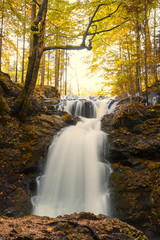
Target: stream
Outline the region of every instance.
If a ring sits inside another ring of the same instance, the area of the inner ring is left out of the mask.
[[[98,100],[98,101],[85,100],[79,99],[81,100],[68,101],[65,110],[71,114],[80,117],[80,121],[74,126],[67,127],[61,130],[54,139],[49,149],[47,163],[44,171],[44,175],[37,177],[37,184],[38,188],[37,195],[32,198],[33,210],[34,215],[54,217],[61,215],[70,214],[76,212],[78,213],[83,211],[87,212],[91,212],[95,214],[103,214],[111,216],[110,205],[110,194],[108,186],[108,180],[112,170],[106,156],[105,151],[107,144],[107,135],[101,131],[101,117],[105,114],[115,110],[115,105],[113,104],[111,109],[108,109],[109,99]]]

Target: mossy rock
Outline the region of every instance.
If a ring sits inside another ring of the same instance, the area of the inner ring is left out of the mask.
[[[112,122],[113,127],[117,128],[122,127],[132,128],[135,125],[139,123],[140,123],[140,118],[142,114],[142,109],[143,111],[144,106],[143,104],[137,103],[132,101],[132,102],[126,104],[121,106],[121,108],[116,111]]]
[[[14,97],[18,96],[21,90],[21,88],[16,84],[12,82],[9,75],[5,73],[1,72],[0,73],[0,84],[3,89],[5,95],[8,96],[16,96]]]

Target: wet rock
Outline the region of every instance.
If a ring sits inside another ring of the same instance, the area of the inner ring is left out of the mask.
[[[149,92],[148,99],[149,103],[153,105],[160,104],[160,93],[159,93],[155,91],[150,93]]]
[[[109,134],[108,139],[109,143],[108,156],[113,165],[113,172],[110,177],[111,198],[113,214],[123,220],[145,230],[147,233],[154,234],[160,233],[159,231],[160,227],[160,200],[159,195],[160,187],[160,158],[159,160],[160,152],[160,105],[149,106],[147,107],[140,103],[131,102],[127,104],[122,105],[120,109],[116,110],[115,114],[111,114],[102,118],[102,127],[105,132]]]
[[[81,100],[74,101],[72,105],[71,105],[69,109],[70,113],[74,116],[76,115],[88,118],[92,118],[96,117],[96,114],[94,109],[95,109],[94,103],[90,101],[83,99],[79,99]]]

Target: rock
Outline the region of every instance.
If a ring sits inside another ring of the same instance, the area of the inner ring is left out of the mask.
[[[74,124],[77,122],[77,118],[75,118],[66,113],[63,113],[63,116],[55,115],[48,115],[44,114],[33,116],[28,117],[26,123],[22,123],[17,119],[6,114],[7,115],[0,116],[0,148],[1,146],[0,155],[0,175],[1,181],[0,188],[3,193],[0,197],[0,203],[1,215],[4,214],[15,217],[19,216],[23,216],[31,211],[31,205],[30,200],[31,194],[35,194],[36,188],[37,187],[33,188],[33,183],[38,175],[42,173],[44,168],[45,163],[47,158],[48,149],[54,137],[60,129],[67,126],[71,123]],[[8,191],[8,187],[11,183],[14,184],[16,190],[12,191]],[[20,190],[19,197],[23,197],[19,199],[22,204],[18,204],[18,194]],[[10,203],[10,199],[15,200]]]
[[[59,94],[57,89],[55,87],[51,86],[44,86],[44,90],[43,88],[44,93],[47,98],[51,98],[60,99],[60,94]]]
[[[81,218],[82,214],[76,214],[66,215],[63,217],[60,216],[56,218],[41,217],[35,216],[28,216],[21,218],[14,218],[0,217],[0,236],[2,239],[11,240],[17,239],[26,240],[34,240],[53,239],[60,240],[64,239],[69,240],[75,239],[79,240],[84,239],[90,240],[95,239],[129,240],[136,239],[143,240],[147,239],[145,235],[140,231],[129,225],[117,219],[111,219],[103,215],[96,216],[90,213],[85,213],[85,218]]]
[[[72,105],[71,105],[69,109],[70,113],[74,116],[76,115],[88,118],[92,118],[96,116],[95,109],[94,111],[95,106],[94,106],[93,102],[83,99],[75,101],[74,101]],[[77,113],[78,111],[78,115]]]
[[[5,73],[1,72],[0,73],[0,84],[3,89],[5,95],[9,96],[13,96],[15,97],[19,95],[21,89],[16,83],[12,82],[9,75]]]
[[[150,93],[149,92],[148,99],[149,103],[153,105],[160,104],[160,93],[159,93],[155,91]]]
[[[0,110],[1,114],[4,114],[9,111],[9,108],[7,103],[3,95],[4,94],[3,89],[0,85]]]
[[[32,206],[30,198],[27,193],[22,187],[19,187],[9,195],[9,200],[8,205],[9,207],[2,213],[6,216],[12,217],[17,216],[15,217],[23,216],[27,215],[31,213]]]
[[[159,160],[160,152],[160,105],[149,106],[147,107],[140,103],[132,102],[121,106],[114,114],[107,115],[102,118],[102,129],[108,134],[109,149],[107,149],[109,159],[113,165],[113,172],[110,177],[111,198],[113,215],[120,218],[122,220],[132,224],[137,227],[143,229],[148,234],[160,234],[160,194],[160,158]]]

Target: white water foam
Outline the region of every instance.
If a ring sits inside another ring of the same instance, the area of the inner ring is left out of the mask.
[[[70,214],[75,212],[88,211],[98,215],[100,213],[110,215],[109,191],[108,186],[108,179],[111,172],[112,171],[109,163],[103,159],[104,151],[104,147],[107,143],[107,135],[100,130],[100,119],[89,119],[82,117],[80,122],[78,122],[76,126],[71,126],[63,129],[53,141],[49,149],[47,164],[44,175],[41,180],[38,178],[39,184],[37,196],[32,198],[32,202],[34,206],[33,214],[43,216],[55,217],[59,215]]]

